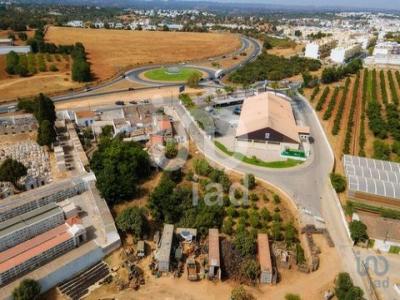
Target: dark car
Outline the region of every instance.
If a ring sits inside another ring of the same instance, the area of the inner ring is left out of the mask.
[[[310,144],[313,144],[315,141],[314,137],[310,136],[308,138]]]
[[[137,105],[137,102],[135,101],[131,101],[128,103],[135,105]]]
[[[128,90],[129,91],[131,91],[136,90],[132,87],[129,87]]]
[[[116,101],[115,104],[116,105],[122,106],[126,104],[122,101]]]

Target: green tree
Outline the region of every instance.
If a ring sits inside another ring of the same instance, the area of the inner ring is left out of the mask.
[[[272,49],[273,47],[269,40],[267,39],[265,39],[263,43],[263,48],[266,50]]]
[[[24,176],[27,175],[27,168],[21,163],[20,162],[10,158],[6,158],[0,167],[0,181],[5,181],[10,182],[16,187],[19,179]]]
[[[17,73],[16,70],[17,65],[18,67],[19,61],[19,57],[17,53],[13,51],[10,51],[6,56],[6,71],[8,74],[13,75]]]
[[[125,142],[118,138],[110,139],[105,138],[101,140],[98,149],[93,155],[90,165],[97,178],[96,185],[103,197],[110,203],[114,203],[120,200],[126,200],[136,196],[138,189],[138,183],[149,176],[150,172],[150,162],[148,153],[144,151],[140,145],[134,142]]]
[[[14,289],[12,295],[14,300],[37,300],[39,297],[41,291],[41,287],[39,283],[36,281],[32,279],[24,279],[19,285],[19,286]]]
[[[247,174],[245,175],[243,180],[244,184],[247,184],[248,189],[252,190],[253,189],[256,187],[256,183],[255,176],[252,174]]]
[[[345,191],[346,187],[346,181],[345,177],[339,174],[333,173],[330,174],[330,179],[333,187],[337,193],[341,193]]]
[[[116,221],[117,228],[122,231],[127,233],[128,232],[133,234],[138,239],[142,238],[143,234],[146,233],[148,227],[147,220],[144,213],[144,209],[137,207],[131,207],[125,209],[117,216]]]
[[[192,72],[192,73],[187,80],[187,85],[192,88],[196,88],[200,85],[199,84],[201,78],[201,74],[197,72]]]
[[[358,287],[354,286],[353,282],[349,274],[347,273],[339,273],[335,281],[335,294],[338,299],[339,300],[363,300],[363,291]]]
[[[297,234],[297,231],[295,227],[292,222],[289,222],[285,227],[284,235],[286,243],[289,245],[292,245],[294,241],[295,242]]]
[[[53,125],[51,124],[49,120],[43,120],[40,124],[38,130],[37,143],[42,146],[47,145],[45,146],[49,146],[56,141],[56,133]]]
[[[41,93],[36,97],[32,100],[36,103],[35,108],[34,114],[39,124],[41,124],[44,120],[48,120],[53,126],[56,119],[56,115],[55,108],[53,101],[48,97]]]
[[[367,239],[368,241],[367,227],[365,224],[360,221],[356,220],[355,220],[351,222],[350,221],[349,228],[351,236],[351,237],[356,244],[359,242],[365,242]]]

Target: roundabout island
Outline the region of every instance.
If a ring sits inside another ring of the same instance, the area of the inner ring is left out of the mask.
[[[146,71],[141,75],[146,79],[153,81],[170,82],[184,82],[188,80],[193,74],[197,74],[200,78],[204,74],[199,70],[195,68],[189,67],[159,67],[161,68],[156,68]]]

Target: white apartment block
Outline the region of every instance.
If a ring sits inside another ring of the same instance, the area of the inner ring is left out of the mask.
[[[351,58],[360,53],[362,49],[361,44],[357,43],[349,46],[337,47],[333,49],[332,49],[330,57],[331,61],[338,64],[342,64],[346,62],[347,59]]]

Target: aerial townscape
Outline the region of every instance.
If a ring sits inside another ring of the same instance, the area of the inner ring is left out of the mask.
[[[382,0],[281,0],[192,1],[188,0],[0,0],[0,300],[264,300],[400,300],[400,7],[398,1]]]

